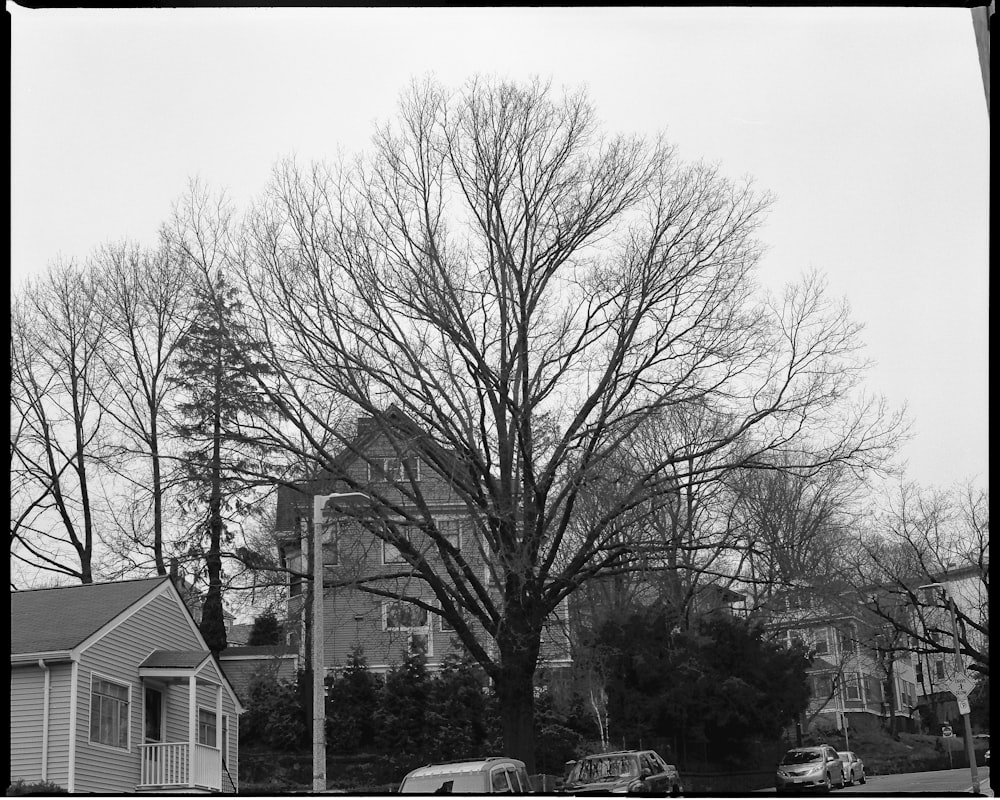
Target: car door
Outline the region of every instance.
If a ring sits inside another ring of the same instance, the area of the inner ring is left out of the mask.
[[[666,773],[665,764],[655,753],[645,752],[640,755],[640,774],[645,775],[642,792],[649,794],[663,794],[669,792],[669,777]]]
[[[833,763],[828,763],[829,771],[829,778],[832,784],[840,784],[844,782],[844,765],[836,751],[829,747],[825,749],[827,761]]]

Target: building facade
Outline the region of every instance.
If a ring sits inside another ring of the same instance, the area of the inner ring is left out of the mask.
[[[448,458],[437,451],[431,458],[419,431],[409,430],[401,446],[399,434],[389,437],[364,417],[358,423],[357,432],[338,458],[337,469],[351,480],[335,479],[329,474],[278,489],[276,520],[283,561],[288,570],[288,615],[291,643],[299,645],[304,658],[306,638],[306,595],[312,570],[309,554],[314,496],[349,491],[351,485],[381,501],[381,507],[407,510],[412,506],[406,491],[419,492],[438,534],[436,539],[400,518],[392,521],[406,531],[407,543],[422,554],[436,574],[447,577],[449,569],[470,569],[490,595],[499,596],[498,574],[489,551],[447,471]],[[422,653],[430,670],[440,669],[445,656],[463,651],[454,630],[441,615],[403,597],[438,609],[435,592],[393,544],[370,532],[370,522],[332,513],[325,518],[323,538],[324,596],[324,634],[323,661],[329,674],[341,670],[356,649],[362,650],[370,670],[384,672],[403,661],[409,653]],[[540,659],[541,665],[556,666],[570,662],[565,607],[545,621]],[[495,654],[491,639],[477,622],[469,620],[478,638]]]

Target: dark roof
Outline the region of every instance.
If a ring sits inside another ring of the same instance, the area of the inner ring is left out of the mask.
[[[209,650],[156,650],[149,655],[145,661],[140,664],[140,668],[170,668],[193,669],[201,665],[210,654]]]
[[[77,646],[142,598],[168,581],[168,577],[151,578],[111,583],[96,583],[67,587],[11,592],[11,655],[18,654],[69,650]]]

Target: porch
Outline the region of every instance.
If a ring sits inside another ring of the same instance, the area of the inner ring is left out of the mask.
[[[219,792],[224,790],[222,749],[197,743],[182,742],[144,744],[139,746],[141,762],[138,792],[168,792],[172,790],[187,793],[194,791]]]
[[[223,686],[211,655],[206,651],[160,651],[155,651],[140,665],[139,672],[143,685],[143,718],[144,742],[137,747],[140,764],[136,793],[236,793],[236,782],[226,766],[230,742],[229,717],[223,709]]]

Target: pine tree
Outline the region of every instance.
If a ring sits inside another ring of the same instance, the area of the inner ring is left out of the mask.
[[[332,751],[343,753],[365,752],[376,744],[377,738],[376,722],[374,716],[383,686],[382,678],[369,670],[362,648],[358,646],[352,650],[342,674],[329,691],[328,743]]]
[[[418,653],[407,654],[402,664],[389,670],[376,712],[379,740],[387,753],[393,754],[399,767],[426,763],[426,721],[431,692],[431,680],[427,671],[424,656]]]
[[[266,611],[255,618],[247,643],[250,646],[281,645],[283,640],[283,627],[273,611]]]
[[[202,609],[201,631],[214,655],[227,647],[223,616],[222,544],[233,537],[227,526],[227,513],[243,509],[240,494],[248,487],[252,456],[261,454],[261,445],[254,435],[254,420],[266,415],[269,408],[255,381],[269,372],[242,321],[242,306],[236,289],[228,284],[221,272],[204,274],[199,284],[192,323],[181,340],[178,382],[185,396],[178,408],[181,419],[176,431],[185,443],[183,480],[191,491],[185,505],[197,509],[201,534],[191,549],[204,555],[208,586]],[[201,551],[201,538],[207,534],[208,548]]]

